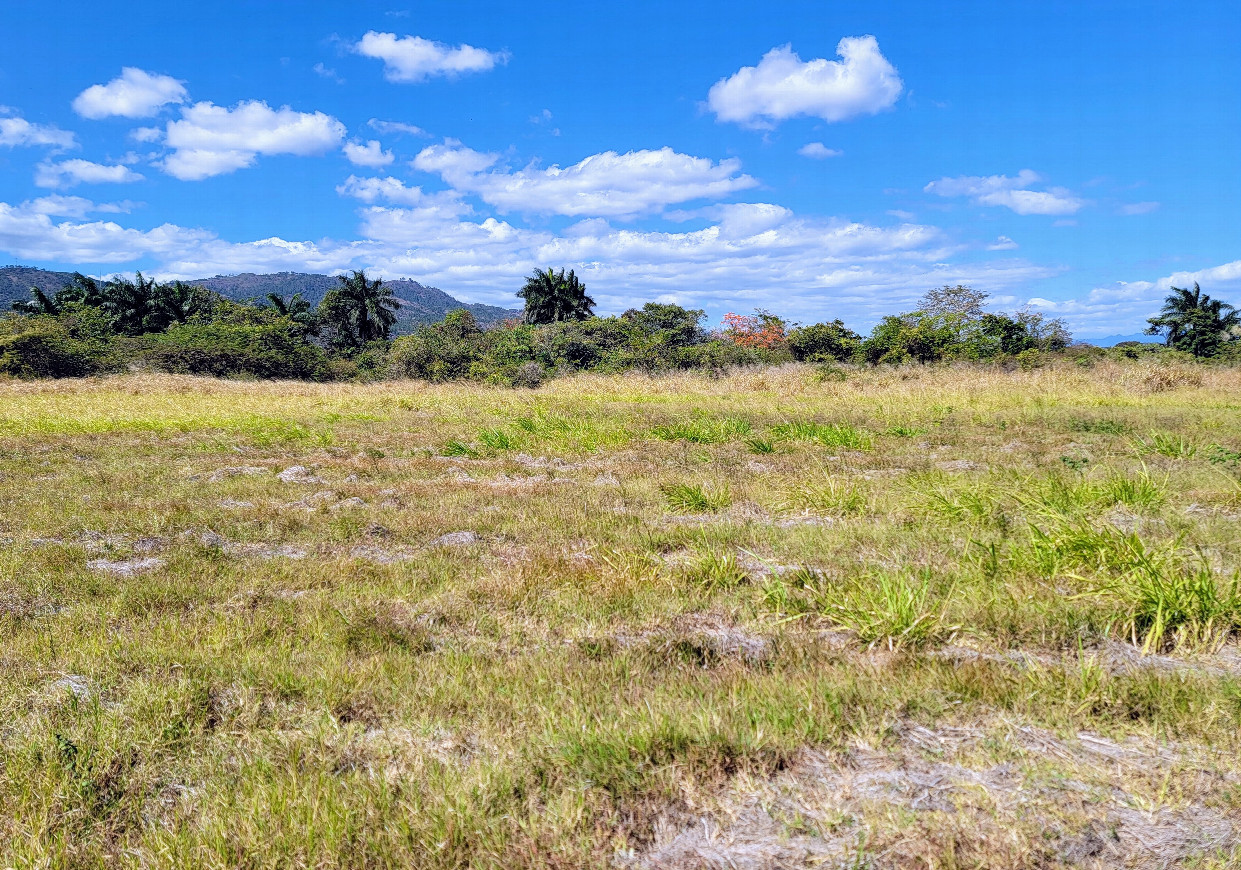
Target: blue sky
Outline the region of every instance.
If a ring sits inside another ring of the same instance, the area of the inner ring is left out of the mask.
[[[2,3],[6,49],[0,57],[0,261],[98,273],[133,272],[188,278],[240,272],[366,270],[434,285],[465,300],[513,306],[524,276],[537,267],[574,267],[605,314],[656,299],[707,309],[709,319],[762,307],[806,323],[839,317],[860,330],[942,284],[966,283],[991,293],[998,309],[1038,306],[1086,337],[1138,331],[1171,286],[1200,281],[1205,291],[1241,304],[1241,16],[1226,2],[845,2],[415,3]]]

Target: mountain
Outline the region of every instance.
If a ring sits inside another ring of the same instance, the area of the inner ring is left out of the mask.
[[[506,309],[491,305],[464,303],[437,288],[427,287],[408,278],[384,282],[401,303],[395,333],[402,334],[421,324],[439,322],[450,311],[457,308],[465,308],[473,313],[480,325],[489,326],[511,317],[520,317],[521,309]],[[270,274],[245,273],[192,280],[185,283],[203,286],[235,301],[255,300],[263,302],[269,292],[286,297],[299,292],[314,304],[318,304],[327,292],[340,284],[335,277],[321,274],[281,272]],[[31,287],[37,287],[50,295],[71,281],[73,273],[52,271],[22,266],[7,266],[0,269],[0,311],[9,310],[13,301],[29,299]]]
[[[1163,339],[1158,336],[1150,336],[1143,333],[1136,333],[1127,335],[1117,334],[1096,338],[1081,339],[1082,343],[1103,347],[1112,347],[1123,342],[1133,342],[1163,344]]]

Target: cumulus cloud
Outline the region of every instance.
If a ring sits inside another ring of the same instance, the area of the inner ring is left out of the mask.
[[[54,194],[22,203],[19,208],[31,214],[78,218],[82,218],[91,213],[128,213],[133,208],[133,203],[126,201],[118,203],[95,203],[83,197]]]
[[[104,165],[81,159],[70,159],[58,163],[48,162],[40,163],[36,169],[35,182],[37,186],[48,188],[63,188],[75,186],[81,183],[128,183],[141,180],[145,177],[123,165]]]
[[[59,148],[71,148],[77,146],[74,134],[51,125],[43,125],[29,122],[19,117],[0,117],[0,145],[9,147],[28,146],[49,146]]]
[[[1022,169],[1015,178],[1003,175],[987,176],[963,176],[932,181],[924,187],[924,192],[933,193],[942,197],[968,197],[976,205],[1006,207],[1020,215],[1064,215],[1077,213],[1086,203],[1066,188],[1054,187],[1039,191],[1028,188],[1043,181],[1039,174],[1029,169]]]
[[[1216,266],[1195,270],[1183,270],[1152,280],[1118,281],[1112,284],[1093,288],[1085,296],[1064,300],[1032,299],[1031,303],[1065,319],[1073,331],[1085,337],[1139,332],[1147,325],[1145,321],[1159,310],[1172,287],[1192,288],[1196,281],[1213,297],[1229,298],[1241,293],[1241,259]]]
[[[163,137],[164,133],[163,129],[156,127],[140,127],[130,131],[129,138],[137,142],[144,143],[152,143],[160,141]]]
[[[991,251],[1013,250],[1019,247],[1017,243],[1007,236],[1001,235],[992,243],[986,247],[986,250]]]
[[[799,116],[817,117],[830,122],[842,121],[859,116],[877,113],[893,106],[904,88],[896,69],[880,52],[875,36],[841,38],[837,48],[839,62],[820,58],[803,62],[789,45],[772,49],[753,67],[744,67],[734,74],[717,82],[708,93],[707,105],[720,121],[729,121],[752,127],[770,127],[776,122]]]
[[[498,64],[507,62],[507,53],[493,52],[464,44],[455,47],[414,36],[398,37],[394,34],[369,31],[352,47],[357,53],[383,61],[385,78],[390,82],[417,83],[436,76],[455,76],[466,73],[488,71]]]
[[[409,187],[395,177],[371,177],[365,178],[352,175],[334,189],[338,194],[356,199],[368,204],[383,202],[405,206],[434,207],[440,215],[449,214],[455,216],[468,213],[472,210],[452,191],[427,193],[417,186]]]
[[[165,258],[195,247],[214,236],[204,231],[187,229],[166,224],[147,231],[125,228],[111,221],[73,222],[53,223],[43,201],[37,200],[16,207],[0,201],[0,249],[22,260],[75,262],[80,263],[125,263],[151,256]]]
[[[132,118],[150,117],[158,113],[159,109],[166,104],[184,102],[188,94],[183,82],[169,76],[152,74],[135,67],[124,67],[120,76],[104,85],[94,85],[81,92],[72,103],[73,108],[79,115],[91,119],[100,119],[112,116]]]
[[[799,155],[813,159],[824,159],[843,155],[843,151],[826,147],[822,142],[811,142],[801,147],[797,152]]]
[[[513,212],[626,218],[657,211],[664,206],[699,199],[714,199],[758,185],[756,180],[740,172],[740,160],[728,159],[717,162],[676,152],[669,148],[618,153],[610,151],[592,155],[571,166],[542,169],[532,164],[519,171],[497,166],[499,155],[481,153],[452,142],[423,149],[414,160],[414,168],[439,175],[457,191],[473,194],[504,213]]]
[[[381,168],[390,164],[395,160],[391,151],[383,151],[381,143],[376,140],[371,140],[364,144],[353,142],[346,143],[343,147],[343,151],[347,159],[354,165],[372,168]]]
[[[319,112],[309,113],[297,112],[286,106],[273,110],[263,101],[245,101],[230,109],[204,101],[183,109],[181,119],[167,123],[164,144],[175,150],[158,164],[166,173],[183,180],[198,180],[251,166],[259,155],[289,155],[306,156],[323,154],[339,146],[346,133],[344,125],[332,116]]]

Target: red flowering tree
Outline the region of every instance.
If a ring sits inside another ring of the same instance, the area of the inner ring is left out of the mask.
[[[778,347],[786,341],[786,321],[779,317],[761,309],[757,309],[754,315],[725,314],[723,318],[723,335],[739,347],[770,349]]]

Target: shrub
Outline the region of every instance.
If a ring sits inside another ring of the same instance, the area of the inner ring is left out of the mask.
[[[839,319],[828,323],[822,323],[795,328],[788,333],[788,345],[794,359],[798,361],[825,363],[836,361],[845,361],[851,359],[861,346],[861,336],[849,329]]]
[[[326,380],[333,374],[323,350],[304,341],[302,328],[285,317],[263,325],[239,325],[223,323],[187,324],[174,326],[164,333],[145,337],[140,356],[151,367],[165,372],[223,377],[241,375],[272,379]],[[363,360],[354,364],[360,371],[366,368]]]
[[[0,374],[21,378],[56,377],[79,377],[93,373],[98,368],[92,350],[98,353],[98,348],[89,343],[74,338],[62,322],[52,316],[26,317],[7,316],[0,321]]]

